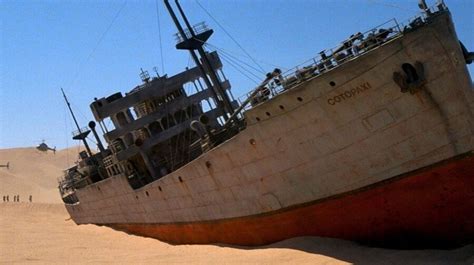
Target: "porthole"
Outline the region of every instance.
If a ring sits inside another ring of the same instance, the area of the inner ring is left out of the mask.
[[[419,80],[419,76],[415,68],[412,64],[408,63],[405,63],[401,65],[403,70],[407,76],[406,81],[409,83],[411,83]]]
[[[299,97],[297,97],[297,100],[301,102],[303,101],[303,98]]]
[[[279,105],[279,107],[282,111],[283,110],[286,108],[282,105]]]
[[[260,118],[258,117],[255,118],[257,119],[255,120],[260,121]]]
[[[334,87],[336,84],[334,81],[331,81],[329,82],[330,86]]]
[[[159,191],[163,191],[162,190],[161,186],[158,186]]]
[[[180,177],[182,176],[178,176],[179,181],[182,182],[183,182],[182,178]]]
[[[145,191],[146,196],[149,197],[149,192],[147,191]]]
[[[268,116],[272,116],[271,115],[269,112],[266,112],[267,117]]]

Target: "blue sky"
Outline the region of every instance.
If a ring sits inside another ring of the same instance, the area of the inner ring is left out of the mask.
[[[176,30],[161,0],[155,1],[62,1],[58,0],[38,1],[0,1],[0,148],[35,146],[44,138],[48,144],[62,148],[76,144],[70,138],[73,124],[60,92],[60,87],[64,88],[82,125],[93,119],[88,106],[95,97],[107,96],[118,91],[127,92],[140,83],[139,74],[141,68],[153,72],[153,66],[158,67],[159,73],[165,72],[170,76],[182,71],[189,63],[188,52],[174,50],[175,41],[173,35]],[[288,69],[314,56],[321,50],[335,46],[354,32],[367,30],[392,18],[402,21],[418,13],[417,0],[320,0],[259,0],[220,1],[199,0],[201,4],[267,72],[277,66],[283,69]],[[203,20],[216,31],[208,43],[239,56],[245,54],[202,9],[195,0],[182,0],[181,3],[193,25]],[[458,35],[468,49],[474,51],[474,17],[474,0],[447,0],[447,4],[453,15]],[[232,85],[234,95],[240,96],[255,86],[254,82],[242,75],[224,61],[224,70]],[[161,62],[157,17],[160,19],[164,69]],[[474,68],[471,64],[469,68],[472,76]],[[430,5],[436,1],[426,0]],[[238,57],[250,63],[248,59]],[[157,2],[159,17],[156,9]]]

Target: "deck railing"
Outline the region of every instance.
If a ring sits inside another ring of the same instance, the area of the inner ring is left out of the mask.
[[[352,35],[335,47],[321,51],[317,56],[308,60],[285,72],[276,77],[265,86],[259,86],[260,92],[255,93],[255,89],[238,98],[240,104],[247,102],[249,97],[254,96],[250,101],[251,104],[244,107],[243,110],[249,109],[291,88],[308,80],[323,74],[357,58],[386,43],[401,36],[405,33],[429,22],[430,18],[448,9],[442,3],[428,9],[403,23],[398,23],[396,19],[392,19],[369,30],[363,33],[359,32]]]
[[[73,137],[76,137],[82,135],[80,134],[84,134],[91,131],[90,130],[88,127],[82,127],[84,128],[80,128],[79,130],[76,130],[72,132]]]
[[[194,33],[197,35],[204,32],[209,30],[209,29],[204,21],[203,21],[192,26]],[[186,41],[180,33],[175,33],[174,35],[177,43],[182,43],[180,42]],[[187,39],[191,39],[193,37],[189,29],[184,29],[184,33],[185,33]]]

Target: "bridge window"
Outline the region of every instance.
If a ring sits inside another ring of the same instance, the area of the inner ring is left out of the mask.
[[[128,111],[133,120],[136,120],[137,119],[137,115],[134,109],[133,108],[129,108]]]
[[[108,117],[103,119],[103,124],[106,130],[106,131],[115,130],[116,128],[110,117]],[[108,128],[111,127],[111,129]]]
[[[155,135],[163,131],[163,128],[162,128],[160,123],[157,121],[153,122],[148,126],[148,127],[150,131],[151,134],[154,135]]]
[[[128,147],[134,144],[134,138],[132,133],[127,133],[124,137],[124,142],[127,146]]]
[[[183,110],[177,110],[179,111],[175,112],[174,117],[178,124],[183,122],[188,119],[186,112]]]
[[[118,123],[119,123],[120,126],[123,126],[127,124],[128,122],[126,117],[124,113],[122,112],[120,112],[116,114],[116,118]]]

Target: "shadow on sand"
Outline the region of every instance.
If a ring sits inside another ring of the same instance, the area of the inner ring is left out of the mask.
[[[246,250],[267,249],[290,249],[302,251],[313,254],[326,256],[350,263],[355,264],[463,264],[474,265],[474,244],[469,245],[455,249],[448,250],[436,249],[425,249],[407,250],[380,248],[368,246],[349,241],[329,238],[311,237],[298,237],[259,247],[248,247],[220,244],[213,244],[220,247],[233,248]]]

